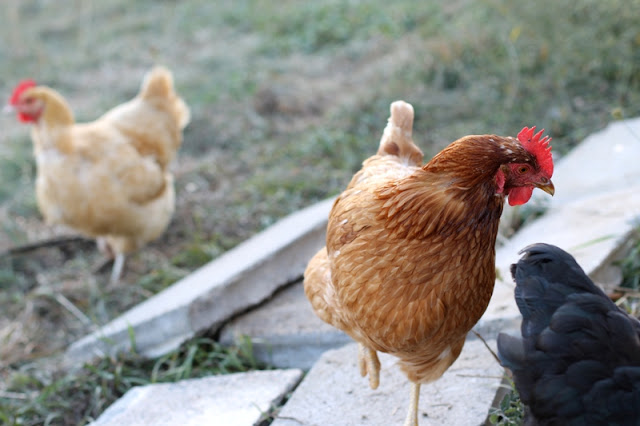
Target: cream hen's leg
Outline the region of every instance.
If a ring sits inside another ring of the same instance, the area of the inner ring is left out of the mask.
[[[110,284],[117,284],[121,276],[125,261],[125,255],[122,253],[116,253],[112,246],[109,243],[105,237],[99,237],[95,240],[99,251],[103,253],[108,257],[113,259],[113,265],[111,274],[110,279]]]
[[[122,273],[123,268],[125,259],[125,255],[123,253],[119,253],[115,255],[112,272],[111,274],[110,281],[111,284],[116,284],[119,280]]]
[[[99,251],[109,258],[110,259],[114,257],[114,255],[113,251],[107,241],[106,238],[102,237],[98,237],[97,239],[96,237],[96,245]]]
[[[418,426],[418,407],[420,391],[420,383],[411,382],[411,392],[409,410],[403,426]]]
[[[361,376],[363,377],[369,375],[370,389],[376,389],[379,384],[379,379],[380,363],[376,351],[371,349],[360,343],[358,343],[358,362]]]

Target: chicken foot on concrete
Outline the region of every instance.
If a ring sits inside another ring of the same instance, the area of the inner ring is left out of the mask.
[[[379,384],[379,379],[380,363],[376,351],[371,349],[360,343],[358,343],[358,362],[361,376],[365,377],[368,373],[370,386],[371,389],[376,389]]]

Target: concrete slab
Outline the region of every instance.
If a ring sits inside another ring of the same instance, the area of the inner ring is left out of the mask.
[[[65,354],[69,363],[83,362],[95,357],[131,349],[131,332],[135,337],[137,352],[150,357],[158,356],[178,347],[180,343],[201,331],[218,327],[232,316],[262,302],[282,286],[301,277],[309,258],[324,244],[327,217],[333,200],[326,200],[289,216],[214,260],[160,293],[133,308],[90,335],[72,344]]]
[[[198,426],[205,425],[250,426],[263,419],[263,415],[268,412],[282,400],[291,389],[297,385],[302,376],[302,371],[296,369],[286,370],[258,371],[186,380],[175,383],[157,384],[132,388],[121,398],[106,410],[91,426],[120,426],[125,425],[148,426]]]
[[[353,341],[348,335],[319,319],[313,311],[304,293],[302,281],[298,282],[279,291],[274,297],[259,308],[251,311],[227,323],[221,331],[220,342],[226,346],[241,342],[243,336],[250,336],[254,350],[254,356],[261,361],[279,368],[301,368],[307,371],[326,350],[337,348]]]
[[[600,132],[592,134],[582,143],[557,163],[553,178],[556,188],[556,194],[548,205],[548,209],[542,217],[519,230],[497,253],[496,263],[503,280],[497,280],[492,300],[479,325],[498,319],[519,317],[513,298],[513,285],[509,271],[510,265],[518,259],[518,251],[531,243],[544,242],[556,245],[570,252],[587,273],[596,281],[605,284],[612,274],[607,269],[626,247],[640,223],[640,139],[640,118],[613,123]],[[547,195],[534,191],[534,196],[538,199]]]
[[[640,117],[611,123],[603,130],[590,135],[558,162],[552,181],[563,183],[557,185],[552,205],[557,206],[599,193],[606,193],[637,185],[640,181]]]
[[[369,389],[368,378],[360,377],[357,366],[357,345],[351,343],[343,348],[329,351],[316,363],[279,413],[272,426],[369,425],[401,425],[408,411],[410,386],[408,381],[396,364],[395,358],[386,354],[379,354],[382,366],[379,389],[373,390]],[[502,369],[479,340],[469,340],[465,346],[461,355],[441,379],[433,383],[422,386],[419,407],[419,424],[424,425],[436,425],[477,426],[484,421],[503,373]],[[495,340],[489,342],[495,351]]]
[[[517,233],[502,247],[496,252],[496,264],[500,277],[496,282],[492,298],[485,313],[476,326],[478,330],[495,329],[497,324],[519,322],[520,315],[513,297],[514,285],[510,272],[510,265],[519,259],[518,251],[532,243],[543,242],[556,245],[572,254],[588,275],[597,282],[604,282],[611,273],[608,269],[613,259],[619,258],[620,250],[626,247],[638,225],[637,220],[640,216],[640,185],[620,191],[596,196],[586,199],[579,199],[550,209],[546,214]]]

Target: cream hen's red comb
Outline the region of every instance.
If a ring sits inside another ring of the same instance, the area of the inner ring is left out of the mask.
[[[20,96],[24,91],[28,89],[36,86],[35,80],[27,79],[29,80],[24,80],[19,83],[14,90],[13,94],[9,100],[9,105],[16,105]]]
[[[552,176],[554,167],[552,157],[550,144],[548,143],[552,140],[548,135],[541,139],[539,138],[544,134],[544,129],[534,134],[536,127],[534,126],[530,128],[525,127],[518,133],[517,137],[524,148],[535,156],[540,167],[550,178]]]

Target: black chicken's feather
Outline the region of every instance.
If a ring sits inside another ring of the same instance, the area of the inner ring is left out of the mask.
[[[515,299],[522,316],[521,338],[501,334],[498,338],[498,355],[503,365],[512,370],[516,386],[530,416],[527,423],[572,425],[595,424],[640,425],[640,322],[619,309],[587,276],[572,256],[557,247],[545,244],[536,244],[523,249],[524,255],[517,264],[512,265],[511,272],[516,282]]]

